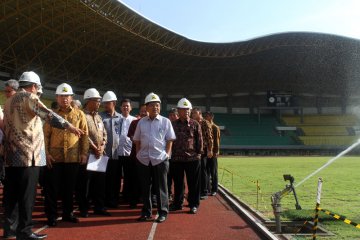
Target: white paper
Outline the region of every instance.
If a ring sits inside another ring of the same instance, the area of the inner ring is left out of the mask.
[[[106,170],[107,165],[109,157],[105,155],[103,155],[98,159],[97,160],[94,154],[90,154],[88,159],[87,170],[92,171],[101,172],[105,172]]]

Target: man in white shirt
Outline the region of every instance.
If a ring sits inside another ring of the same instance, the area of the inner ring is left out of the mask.
[[[167,182],[167,175],[169,168],[169,158],[171,151],[172,143],[176,138],[172,125],[170,120],[160,115],[160,106],[161,102],[159,97],[155,93],[151,93],[145,98],[145,102],[149,116],[143,117],[138,124],[134,135],[133,140],[136,145],[136,149],[138,162],[138,168],[137,168],[141,186],[143,205],[141,215],[138,219],[138,221],[146,221],[152,219],[151,188],[153,187],[155,191],[157,199],[158,218],[155,220],[160,223],[165,221],[167,217],[169,209]]]
[[[121,113],[122,123],[119,140],[118,151],[120,169],[122,169],[123,186],[122,191],[124,199],[128,201],[130,189],[133,187],[129,178],[134,171],[137,171],[129,163],[131,160],[130,155],[132,147],[132,143],[131,139],[127,136],[130,125],[132,121],[136,119],[135,117],[130,115],[132,108],[130,99],[122,99],[120,103],[121,109]]]

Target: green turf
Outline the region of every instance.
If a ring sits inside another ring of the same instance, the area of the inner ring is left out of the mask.
[[[283,174],[292,174],[295,178],[295,184],[326,163],[332,157],[224,157],[219,159],[219,181],[241,199],[270,218],[273,218],[270,196],[274,193],[283,189],[287,183],[283,179]],[[293,195],[286,196],[282,201],[284,212],[282,217],[285,219],[302,220],[313,218],[313,209],[315,208],[318,176],[323,178],[323,188],[321,202],[321,207],[330,211],[346,217],[356,223],[360,223],[360,188],[358,184],[360,183],[360,157],[342,157],[298,187],[296,189],[300,204],[303,210],[295,210],[295,201]],[[322,213],[320,221],[324,227],[338,236],[330,238],[321,237],[320,239],[360,239],[360,229],[331,218]],[[257,194],[256,182],[259,182],[260,193]]]

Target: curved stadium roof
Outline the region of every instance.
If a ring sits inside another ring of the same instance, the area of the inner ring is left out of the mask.
[[[357,93],[360,88],[360,41],[339,36],[313,33],[286,33],[267,36],[243,42],[225,43],[207,43],[190,40],[153,23],[134,12],[116,0],[66,0],[33,0],[23,4],[15,0],[5,0],[1,2],[0,29],[2,33],[0,40],[0,74],[2,78],[17,77],[25,70],[33,70],[39,73],[45,84],[45,88],[52,89],[61,82],[70,82],[79,92],[92,86],[102,90],[112,89],[120,93],[139,93],[143,95],[151,91],[163,94],[229,94],[265,91],[274,89],[313,94],[330,94],[347,95]]]

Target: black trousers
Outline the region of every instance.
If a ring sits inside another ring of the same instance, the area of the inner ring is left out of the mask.
[[[172,193],[172,189],[173,177],[171,173],[171,167],[169,167],[169,172],[167,176],[167,179],[168,191],[169,197]],[[170,163],[171,165],[171,162]]]
[[[18,224],[18,213],[19,213],[18,209],[18,205],[16,202],[16,205],[11,209],[13,209],[12,212],[7,215],[4,216],[3,228],[4,232],[4,236],[8,235],[12,235],[16,234],[16,232]],[[5,189],[8,188],[5,178],[5,166],[3,169],[4,172],[3,173],[4,178],[2,178],[2,182],[4,185],[4,191],[3,198],[4,208],[6,204],[6,201],[9,201],[9,191]]]
[[[79,166],[79,163],[54,163],[51,168],[46,168],[45,171],[45,211],[46,215],[49,220],[55,219],[58,217],[57,208],[57,200],[60,198],[62,201],[62,216],[66,217],[70,216],[73,212],[73,195],[76,185],[77,178]]]
[[[207,163],[208,159],[206,155],[201,155],[201,163],[200,186],[200,195],[202,196],[206,196],[208,193],[208,189],[209,177],[207,173]]]
[[[79,183],[77,187],[77,197],[79,204],[79,208],[80,212],[87,212],[90,207],[90,202],[91,200],[94,207],[94,211],[100,211],[105,209],[105,200],[106,174],[102,172],[88,171],[86,169],[86,165],[81,165],[79,170],[78,179]]]
[[[87,201],[91,200],[94,208],[94,211],[101,211],[105,209],[105,196],[106,178],[106,174],[103,172],[88,171],[88,189],[89,189],[87,197]]]
[[[32,166],[34,167],[6,167],[6,174],[4,182],[4,201],[5,219],[13,219],[14,212],[16,211],[16,207],[18,207],[18,223],[16,231],[16,236],[19,240],[31,234],[33,225],[32,217],[32,213],[34,205],[36,193],[36,187],[38,182],[39,172],[39,167]]]
[[[106,188],[105,197],[106,205],[110,207],[115,207],[118,205],[119,201],[119,197],[121,185],[122,170],[121,165],[119,159],[109,159],[107,166],[106,173],[106,185],[105,190]]]
[[[138,174],[137,165],[137,161],[136,157],[130,157],[129,162],[127,162],[127,166],[128,184],[127,182],[129,189],[128,196],[128,200],[131,206],[135,206],[139,201],[140,196],[141,192],[141,188],[139,179]]]
[[[186,174],[186,178],[188,187],[188,202],[190,208],[195,207],[199,207],[200,203],[200,160],[185,162],[171,162],[170,166],[172,174],[174,181],[174,206],[182,206],[184,197],[184,173]]]
[[[76,197],[79,207],[79,211],[82,212],[87,212],[89,207],[88,205],[88,201],[87,197],[89,189],[88,182],[88,172],[86,168],[88,166],[85,164],[80,164],[79,167],[77,178],[76,191]]]
[[[122,170],[122,176],[123,180],[122,185],[122,193],[124,198],[128,203],[129,201],[129,197],[131,185],[130,180],[131,172],[130,174],[131,168],[130,164],[131,159],[130,156],[119,156],[120,167]]]
[[[212,157],[207,160],[207,170],[209,178],[209,182],[208,187],[210,192],[217,192],[218,188],[218,162],[217,157]]]
[[[161,163],[152,167],[151,163],[148,167],[137,161],[138,171],[138,176],[140,180],[141,190],[143,203],[142,214],[144,216],[152,216],[152,187],[156,193],[157,203],[157,209],[159,215],[167,215],[169,207],[168,193],[167,182],[167,176],[169,169],[169,162],[170,161],[166,160]]]

